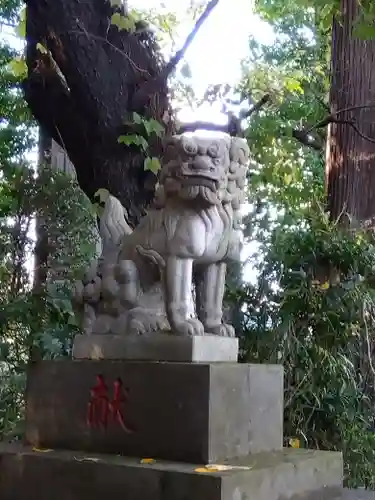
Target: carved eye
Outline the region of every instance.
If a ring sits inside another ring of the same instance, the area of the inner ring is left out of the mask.
[[[219,144],[216,142],[214,142],[209,145],[207,149],[207,153],[210,157],[215,158],[216,158],[219,156],[220,150]]]
[[[198,146],[193,140],[183,139],[182,143],[182,147],[185,153],[192,156],[197,154],[198,152]]]

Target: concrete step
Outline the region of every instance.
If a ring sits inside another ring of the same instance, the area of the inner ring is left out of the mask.
[[[90,454],[69,451],[37,450],[13,444],[0,446],[0,500],[77,500],[96,500],[125,498],[129,500],[322,500],[339,499],[342,492],[341,482],[342,476],[342,458],[340,453],[288,449],[281,452],[272,452],[255,455],[230,463],[226,469],[217,467],[213,470],[204,466],[177,462],[157,461],[153,463],[145,463],[140,459],[109,455]]]

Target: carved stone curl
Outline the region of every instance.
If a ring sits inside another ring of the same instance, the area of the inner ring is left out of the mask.
[[[205,333],[226,336],[234,336],[234,328],[222,322],[222,306],[225,282],[226,264],[229,259],[239,260],[242,246],[241,218],[239,210],[244,197],[244,190],[249,157],[249,147],[244,139],[228,137],[199,137],[182,134],[168,139],[162,161],[162,169],[154,206],[133,231],[126,223],[122,206],[116,198],[108,196],[100,225],[103,248],[101,259],[93,264],[82,282],[77,283],[75,299],[83,313],[82,327],[85,333],[128,335],[133,334],[147,334],[157,330],[169,330],[178,335],[201,335]]]

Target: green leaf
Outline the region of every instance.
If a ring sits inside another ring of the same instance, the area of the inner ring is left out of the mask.
[[[20,38],[25,39],[26,35],[26,7],[27,6],[23,7],[20,14],[20,18],[18,26],[16,28],[16,33]]]
[[[285,82],[285,86],[288,91],[291,92],[297,92],[303,94],[303,90],[299,81],[293,78],[286,78]]]
[[[319,24],[322,30],[327,30],[332,26],[333,14],[334,5],[331,3],[326,3],[319,12]]]
[[[123,16],[118,12],[115,12],[111,17],[111,21],[110,19],[111,24],[115,25],[116,26],[120,29],[121,24]]]
[[[136,24],[135,19],[129,16],[124,16],[118,12],[117,12],[112,15],[111,20],[111,24],[117,26],[119,30],[125,30],[130,32],[134,32],[136,28]]]
[[[143,18],[142,17],[140,13],[134,9],[129,9],[129,10],[128,14],[129,18],[133,19],[135,23]]]
[[[68,299],[63,299],[57,298],[59,299],[52,299],[51,302],[54,306],[55,308],[64,313],[72,314],[73,316],[74,312],[72,306],[72,302]]]
[[[368,40],[375,39],[375,26],[366,22],[360,22],[354,27],[353,34],[356,37],[362,40]]]
[[[143,150],[147,150],[148,148],[148,143],[145,138],[139,135],[123,135],[119,136],[118,141],[118,143],[130,146],[131,145],[135,145],[140,146]]]
[[[144,162],[144,170],[146,171],[150,171],[154,173],[156,175],[161,168],[161,165],[159,159],[155,157],[149,158],[151,157],[147,157]]]
[[[142,124],[144,121],[143,117],[137,113],[135,112],[133,112],[133,122],[136,124]]]
[[[9,66],[11,71],[16,77],[21,78],[26,78],[27,76],[27,66],[26,61],[24,57],[17,57],[10,61]]]
[[[70,315],[68,318],[68,322],[67,320],[68,325],[75,326],[79,326],[78,319],[76,316],[77,315]]]
[[[136,30],[136,23],[134,19],[129,16],[127,17],[122,17],[121,25],[120,29],[122,29],[132,33],[133,32]]]
[[[158,137],[162,137],[165,131],[163,126],[156,120],[155,119],[151,119],[149,120],[144,122],[144,126],[146,131],[149,136],[153,133],[155,133]]]
[[[110,0],[111,7],[120,7],[122,4],[122,0]]]
[[[293,179],[292,174],[286,174],[284,177],[284,182],[286,186],[290,185]]]

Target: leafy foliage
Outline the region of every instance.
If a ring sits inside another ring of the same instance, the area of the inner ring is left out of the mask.
[[[324,158],[325,128],[313,127],[327,115],[330,30],[332,16],[339,14],[337,0],[256,0],[256,7],[259,15],[273,26],[277,38],[272,46],[264,46],[250,39],[248,60],[244,64],[244,77],[237,90],[242,98],[254,103],[266,93],[272,97],[266,107],[252,116],[246,132],[253,155],[250,180],[251,209],[246,221],[247,237],[255,249],[249,260],[254,275],[252,281],[235,290],[238,274],[232,279],[227,299],[241,305],[242,357],[244,361],[283,363],[285,371],[285,444],[300,443],[306,447],[344,450],[347,485],[375,487],[375,443],[373,418],[375,371],[373,364],[375,317],[375,242],[371,234],[347,232],[329,219],[324,210]],[[71,284],[95,252],[94,209],[73,180],[44,166],[36,172],[25,157],[35,143],[34,124],[21,97],[20,80],[24,74],[23,55],[3,43],[0,50],[0,268],[0,435],[17,437],[22,431],[23,397],[26,367],[31,357],[53,358],[69,354],[72,337],[77,331],[71,300]],[[119,143],[148,151],[150,140],[160,138],[162,128],[158,122],[133,113],[129,121],[129,133],[118,138]],[[160,9],[147,13],[147,19],[164,36],[164,47],[173,52],[174,33],[179,25],[176,15]],[[185,65],[172,80],[172,98],[191,103],[195,98],[189,66]],[[111,0],[114,13],[111,21],[118,29],[132,32],[145,26],[139,23],[145,17],[135,10],[123,15],[119,0]],[[2,0],[1,19],[18,27],[18,36],[24,37],[24,15],[18,0]],[[30,265],[30,258],[35,252],[34,222],[45,244],[44,279],[36,284],[30,279],[41,270]],[[363,38],[372,36],[373,2],[364,2],[364,15],[356,28]],[[219,96],[229,102],[230,87],[225,84],[218,89],[208,89],[204,99],[211,102]],[[143,168],[157,173],[161,165],[156,157],[147,157]],[[303,131],[318,147],[313,149],[297,140],[296,131]],[[40,51],[48,50],[38,43]]]
[[[118,136],[118,142],[127,146],[135,145],[140,147],[143,151],[147,153],[149,149],[149,142],[152,138],[153,134],[160,138],[164,135],[164,127],[156,120],[152,118],[148,119],[139,115],[138,113],[134,112],[132,114],[132,120],[126,122],[126,124],[133,128],[138,128],[140,133],[136,133]],[[144,169],[152,172],[156,175],[161,167],[159,158],[146,156],[144,163]],[[141,135],[142,132],[145,135]]]
[[[345,451],[347,481],[349,485],[375,487],[375,473],[373,458],[374,435],[370,430],[374,398],[373,335],[375,318],[374,261],[374,237],[362,233],[348,234],[332,223],[319,207],[313,207],[302,228],[280,226],[271,231],[264,260],[257,265],[257,283],[243,288],[240,295],[245,311],[244,323],[243,356],[248,361],[282,363],[285,371],[285,436],[287,445],[290,438],[298,437],[305,447]]]
[[[71,285],[94,254],[95,244],[94,234],[90,230],[94,217],[91,206],[83,197],[82,193],[73,180],[61,174],[48,172],[48,178],[41,172],[38,177],[28,165],[5,171],[0,186],[1,211],[0,220],[0,348],[1,372],[4,400],[0,400],[0,431],[8,434],[12,429],[19,433],[18,423],[20,415],[25,370],[32,352],[38,352],[38,357],[49,358],[69,354],[71,337],[78,331],[71,301]],[[40,288],[32,287],[30,261],[34,245],[32,230],[36,215],[38,220],[42,220],[48,251],[48,258],[45,263],[45,283]],[[63,191],[67,195],[66,199],[58,195]],[[2,407],[7,408],[1,418]],[[9,398],[14,398],[10,404]]]
[[[328,75],[330,21],[337,5],[333,3],[323,8],[318,2],[298,0],[287,2],[276,0],[258,0],[256,4],[259,14],[271,24],[275,31],[275,43],[264,47],[251,38],[249,59],[244,66],[244,76],[239,88],[241,95],[255,101],[267,92],[271,97],[271,103],[251,118],[246,132],[253,155],[250,188],[251,209],[246,221],[247,236],[254,251],[247,260],[253,275],[250,283],[238,290],[229,292],[229,299],[241,304],[244,311],[242,322],[242,356],[245,361],[283,363],[285,372],[285,445],[299,441],[304,447],[343,451],[345,460],[345,480],[347,485],[375,488],[373,415],[374,397],[374,367],[372,361],[374,350],[374,236],[360,232],[348,233],[325,213],[324,172],[324,146],[327,129],[313,127],[327,115]],[[321,147],[312,148],[298,140],[294,131],[302,131]]]
[[[0,42],[0,274],[0,436],[17,437],[22,431],[23,397],[26,368],[31,356],[37,351],[39,356],[50,358],[68,354],[70,350],[70,339],[77,330],[70,298],[72,281],[79,271],[93,254],[95,245],[94,236],[89,230],[96,216],[90,212],[92,208],[73,180],[50,169],[35,171],[27,156],[35,146],[36,133],[35,124],[23,98],[20,83],[24,72],[16,70],[18,62],[22,66],[22,54],[11,47],[6,39]],[[45,276],[46,280],[40,288],[32,280],[40,271],[32,262],[36,236],[35,231],[36,220],[44,234],[47,253]],[[20,35],[25,18],[19,2],[1,2],[3,19],[9,24],[19,27]]]

